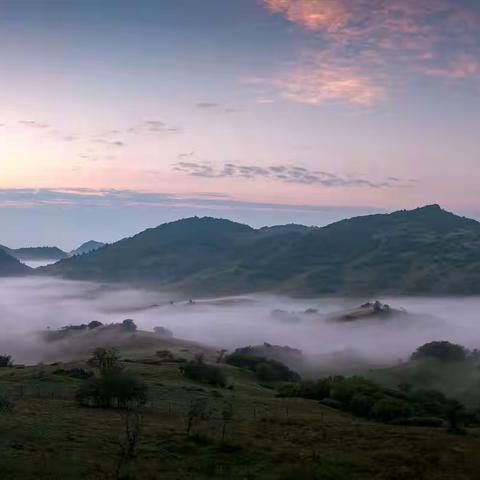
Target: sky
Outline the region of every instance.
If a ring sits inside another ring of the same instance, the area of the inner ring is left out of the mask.
[[[0,243],[10,246],[57,245],[69,249],[90,238],[109,242],[163,222],[194,215],[211,215],[245,222],[255,226],[293,222],[321,226],[341,218],[437,203],[449,210],[480,218],[479,196],[480,52],[480,3],[476,0],[128,0],[5,0],[0,2]]]

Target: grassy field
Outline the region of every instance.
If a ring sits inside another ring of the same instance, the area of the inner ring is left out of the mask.
[[[0,389],[7,390],[14,403],[14,412],[0,414],[0,479],[113,479],[117,478],[154,479],[280,479],[364,480],[480,479],[480,438],[473,432],[463,435],[450,435],[443,429],[390,426],[358,419],[310,400],[276,398],[274,389],[257,384],[254,374],[223,364],[230,388],[215,388],[190,381],[182,376],[177,362],[159,362],[155,350],[167,349],[187,359],[202,350],[208,362],[215,360],[215,352],[194,344],[158,339],[150,335],[139,333],[119,345],[125,367],[143,378],[149,387],[148,401],[138,417],[139,430],[135,457],[116,474],[126,440],[127,413],[123,410],[79,407],[74,400],[74,392],[82,382],[59,372],[75,367],[87,368],[79,350],[75,351],[77,361],[20,368],[0,368]],[[187,436],[188,410],[195,399],[205,399],[207,408],[204,418],[195,418]],[[231,405],[232,418],[225,422],[222,415],[226,405]]]

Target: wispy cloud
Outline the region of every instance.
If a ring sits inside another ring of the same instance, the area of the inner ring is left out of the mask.
[[[40,122],[33,120],[20,120],[19,122],[22,126],[30,128],[43,130],[51,128],[50,124]]]
[[[235,113],[239,111],[238,109],[230,106],[225,106],[219,103],[213,102],[200,102],[195,105],[197,109],[208,111],[216,112],[229,113]]]
[[[351,207],[259,202],[237,200],[222,192],[203,192],[187,195],[157,192],[150,192],[131,190],[73,188],[69,189],[55,188],[42,188],[40,189],[0,189],[0,208],[17,209],[69,207],[87,207],[103,209],[116,208],[167,208],[192,209],[191,212],[210,210],[241,209],[247,211],[306,212],[323,214],[328,213],[336,213],[339,218],[350,215],[370,213],[379,210],[363,206]]]
[[[255,179],[260,178],[289,183],[308,185],[318,185],[326,187],[340,188],[345,187],[358,187],[377,188],[400,187],[411,186],[413,181],[406,181],[393,177],[378,180],[351,175],[340,175],[329,172],[317,170],[313,170],[298,166],[286,165],[276,165],[264,167],[243,165],[228,163],[219,166],[204,162],[191,162],[182,161],[174,164],[173,168],[177,171],[184,173],[190,176],[208,178],[234,178]]]
[[[180,127],[167,124],[166,122],[159,120],[146,120],[141,122],[140,122],[127,129],[128,134],[129,133],[138,135],[143,134],[157,134],[174,133],[180,131]]]
[[[280,72],[268,82],[285,98],[295,101],[317,104],[339,100],[359,105],[371,105],[383,99],[388,91],[387,85],[395,79],[404,81],[407,76],[417,74],[440,78],[449,82],[469,79],[480,80],[480,11],[474,0],[423,0],[263,0],[264,6],[273,13],[282,15],[287,20],[309,31],[313,36],[310,47],[295,63],[294,67]]]
[[[212,109],[216,108],[220,106],[220,104],[212,102],[200,102],[196,104],[196,107],[200,109]]]

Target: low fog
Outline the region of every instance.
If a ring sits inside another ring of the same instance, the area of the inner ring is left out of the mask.
[[[299,348],[311,359],[317,362],[343,355],[377,364],[397,361],[406,357],[420,345],[432,340],[447,340],[460,343],[470,348],[480,348],[480,298],[378,298],[394,307],[405,309],[410,315],[393,316],[388,319],[368,319],[346,322],[332,320],[332,315],[358,306],[370,298],[352,299],[326,298],[298,300],[280,296],[254,295],[205,300],[190,300],[177,294],[120,288],[112,286],[47,278],[0,279],[0,354],[10,354],[18,362],[33,363],[41,360],[47,345],[41,343],[34,333],[48,328],[55,329],[68,325],[76,325],[96,320],[105,323],[120,322],[127,318],[133,319],[141,330],[151,330],[158,325],[172,330],[176,338],[199,342],[217,348],[229,349],[266,342]],[[310,308],[310,314],[303,313]]]

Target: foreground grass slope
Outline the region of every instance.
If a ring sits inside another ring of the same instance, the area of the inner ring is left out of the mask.
[[[472,294],[480,292],[480,223],[446,212],[436,204],[410,211],[401,211],[386,215],[373,215],[345,220],[323,228],[302,228],[296,225],[257,230],[229,221],[210,218],[191,218],[159,226],[82,256],[71,258],[41,269],[41,273],[76,279],[111,281],[178,289],[200,295],[223,294],[236,294],[254,291],[281,291],[304,295],[337,293],[352,294],[365,294],[373,292],[419,294]]]
[[[216,351],[176,340],[155,338],[150,334],[139,332],[118,345],[126,368],[142,378],[149,386],[148,401],[141,414],[137,449],[126,478],[147,479],[301,479],[462,480],[480,479],[479,438],[472,432],[465,436],[449,435],[442,429],[391,426],[362,420],[324,406],[313,400],[277,398],[271,386],[259,384],[252,373],[229,365],[222,365],[230,388],[217,388],[190,381],[181,374],[178,363],[171,358],[161,360],[154,350],[168,350],[188,360],[201,352],[208,363],[215,363]],[[0,479],[95,479],[118,478],[116,470],[125,435],[126,412],[122,410],[79,407],[74,400],[74,393],[83,381],[64,374],[72,368],[88,368],[80,348],[73,355],[77,361],[20,368],[0,368],[0,389],[7,391],[14,402],[14,412],[0,415]],[[196,419],[187,435],[187,418],[192,402],[202,398],[206,405],[205,415]],[[232,406],[230,419],[225,423],[223,411],[226,401]]]

